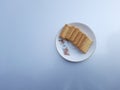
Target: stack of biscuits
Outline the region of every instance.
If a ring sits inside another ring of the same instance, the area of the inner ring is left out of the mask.
[[[60,34],[60,36],[61,38],[69,41],[81,51],[84,53],[88,53],[87,52],[92,44],[93,41],[84,33],[78,28],[74,26],[66,24],[65,25],[62,30]]]

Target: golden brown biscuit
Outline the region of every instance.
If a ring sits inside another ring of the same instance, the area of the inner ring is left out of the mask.
[[[71,37],[70,36],[70,41],[73,42],[77,35],[80,31],[78,28],[75,28],[75,29]]]
[[[90,47],[93,42],[92,40],[91,40],[87,37],[83,43],[82,43],[81,47],[78,48],[84,53],[88,53],[86,52],[88,51]]]
[[[62,30],[60,34],[60,37],[64,39],[66,39],[67,32],[69,31],[69,27],[66,23]]]
[[[70,40],[70,38],[75,30],[75,27],[71,26],[70,27],[65,38],[68,40]]]
[[[84,40],[87,38],[85,34],[82,34],[82,35],[77,45],[77,47],[80,47]]]
[[[77,42],[78,44],[80,37],[81,39],[82,34],[83,33],[79,32],[76,37],[72,43],[75,45],[77,45]]]

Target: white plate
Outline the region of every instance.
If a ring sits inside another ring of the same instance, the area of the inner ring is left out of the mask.
[[[69,61],[76,62],[82,61],[88,59],[94,52],[96,48],[96,40],[95,36],[93,32],[87,25],[80,23],[71,23],[68,25],[72,25],[77,27],[84,33],[93,40],[93,42],[91,46],[86,54],[84,54],[79,50],[72,44],[68,41],[64,40],[59,37],[59,35],[61,31],[62,30],[59,31],[56,37],[56,47],[58,52],[64,59]]]

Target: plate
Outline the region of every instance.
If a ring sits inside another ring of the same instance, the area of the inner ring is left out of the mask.
[[[56,40],[56,47],[58,52],[65,60],[73,62],[78,62],[83,61],[87,59],[91,56],[92,56],[92,55],[94,52],[96,48],[96,38],[92,30],[86,25],[82,23],[70,23],[67,25],[72,25],[79,28],[80,30],[93,40],[93,42],[91,46],[86,54],[83,53],[76,47],[70,42],[66,40],[61,39],[59,36],[62,29],[61,27],[60,31],[57,33]]]

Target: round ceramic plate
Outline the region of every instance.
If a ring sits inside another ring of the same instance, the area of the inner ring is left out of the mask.
[[[85,60],[89,58],[94,52],[96,48],[96,40],[95,36],[93,32],[87,25],[80,23],[71,23],[68,25],[72,25],[76,27],[77,27],[90,38],[91,38],[93,42],[91,46],[86,54],[83,53],[77,48],[72,44],[71,43],[71,42],[64,40],[59,37],[61,30],[59,31],[56,37],[56,47],[59,54],[66,60],[73,62],[77,62]]]

